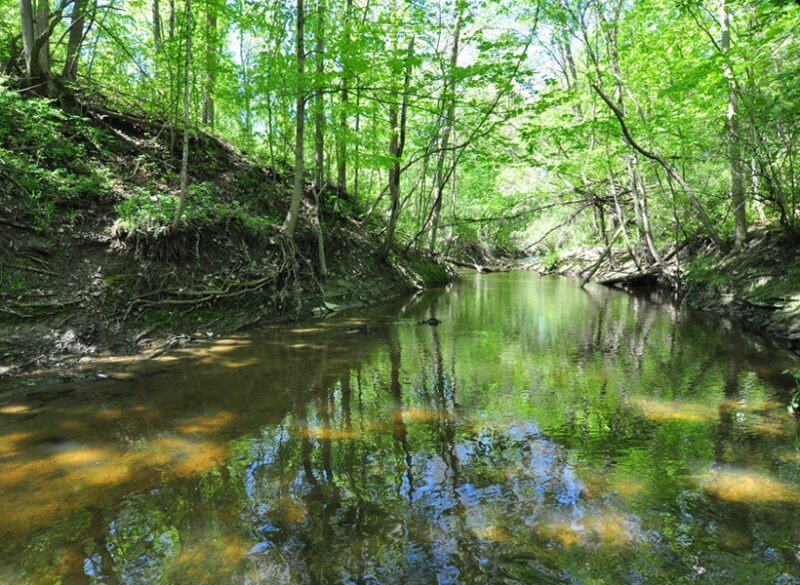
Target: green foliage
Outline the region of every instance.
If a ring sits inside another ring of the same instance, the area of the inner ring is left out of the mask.
[[[131,231],[138,228],[147,230],[156,227],[169,225],[173,222],[178,203],[178,196],[173,194],[152,194],[142,189],[137,189],[127,198],[115,205],[115,209],[119,215],[119,227]]]
[[[54,200],[44,193],[37,191],[32,191],[28,193],[28,213],[33,220],[35,227],[42,231],[49,231],[53,226],[53,219],[55,208],[55,204]]]
[[[451,272],[445,264],[429,257],[419,256],[411,260],[410,264],[411,268],[425,287],[431,287],[442,286],[452,281],[453,277]]]
[[[26,212],[38,229],[47,230],[52,224],[55,208],[58,203],[77,203],[84,199],[102,199],[111,188],[111,174],[105,167],[89,164],[87,154],[89,148],[97,153],[103,142],[102,134],[85,119],[67,114],[49,101],[41,98],[25,98],[4,83],[0,83],[0,161],[0,170],[13,180],[3,184],[0,189],[24,201]]]
[[[719,269],[713,256],[705,255],[695,255],[684,266],[684,278],[689,283],[695,282],[720,288],[724,287],[728,280],[729,276]]]
[[[234,200],[230,202],[220,202],[213,192],[213,187],[209,182],[192,185],[188,196],[184,218],[189,223],[208,226],[237,222],[253,233],[262,233],[267,228],[276,224],[275,218],[258,214],[252,211],[249,206]],[[119,216],[116,228],[128,231],[138,230],[151,231],[172,225],[178,205],[178,195],[174,193],[152,193],[142,187],[136,189],[126,198],[114,206]]]
[[[297,97],[305,97],[310,105],[303,159],[312,160],[315,138],[321,135],[326,182],[338,185],[337,168],[341,163],[350,197],[323,199],[324,208],[354,201],[348,212],[369,214],[368,223],[382,229],[390,213],[385,196],[389,168],[396,162],[389,151],[391,111],[406,101],[405,151],[401,157],[399,243],[426,250],[434,238],[439,250],[455,241],[493,248],[526,247],[542,235],[541,226],[565,224],[546,244],[553,247],[599,243],[603,233],[586,215],[566,221],[587,198],[621,221],[640,222],[631,196],[633,152],[616,117],[591,86],[597,84],[620,105],[630,133],[647,152],[659,153],[692,190],[692,197],[654,160],[639,154],[634,162],[645,190],[652,238],[660,245],[704,231],[693,196],[725,240],[733,229],[730,146],[734,136],[749,169],[747,210],[798,230],[800,198],[796,146],[800,124],[800,64],[788,57],[800,52],[798,9],[792,2],[728,3],[734,24],[730,49],[721,48],[718,13],[695,2],[647,0],[621,4],[617,12],[604,3],[547,2],[534,10],[530,3],[430,2],[329,3],[321,17],[311,8],[306,16],[306,53],[315,64],[299,79],[295,60],[295,8],[291,2],[254,3],[213,0],[194,7],[193,45],[189,63],[190,122],[195,131],[207,120],[202,113],[208,102],[214,103],[213,132],[260,156],[284,178],[293,162]],[[161,137],[174,153],[183,81],[183,3],[161,4],[160,34],[156,40],[150,3],[138,1],[99,11],[80,55],[86,96],[110,92],[116,108],[132,107],[165,122]],[[4,87],[0,92],[0,126],[3,167],[25,191],[42,191],[55,201],[83,198],[110,189],[107,176],[80,163],[91,149],[104,148],[89,126],[43,100],[24,100]],[[234,219],[256,230],[280,221],[286,209],[274,204],[268,213],[247,201],[221,206],[194,192],[187,219],[203,223]],[[166,225],[174,211],[169,186],[158,186],[122,205],[123,222]],[[15,18],[0,19],[0,62],[6,62],[9,40],[19,33]],[[54,61],[63,61],[67,18],[63,18],[52,40]],[[726,130],[729,97],[735,93],[739,134]],[[222,160],[203,160],[204,172],[226,171]],[[644,236],[641,224],[629,234],[635,248]],[[16,16],[14,5],[0,3],[0,16]],[[402,84],[405,70],[411,72],[406,96]],[[406,46],[413,37],[417,50],[409,57]],[[460,57],[450,61],[457,35]],[[441,192],[440,209],[434,214],[434,200]]]

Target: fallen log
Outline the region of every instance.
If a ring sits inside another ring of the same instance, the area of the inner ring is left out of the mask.
[[[658,279],[663,275],[663,270],[659,267],[639,272],[627,274],[598,281],[600,285],[611,286],[621,286],[640,287],[653,285],[657,284]]]
[[[455,266],[472,269],[480,273],[508,272],[514,270],[513,266],[507,264],[487,265],[483,265],[475,262],[471,263],[449,258],[445,260]]]

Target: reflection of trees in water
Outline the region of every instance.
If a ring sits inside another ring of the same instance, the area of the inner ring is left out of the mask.
[[[370,334],[290,338],[292,344],[264,352],[257,377],[236,370],[238,387],[225,401],[215,394],[199,395],[197,411],[221,403],[235,413],[236,429],[226,429],[230,455],[219,470],[146,489],[92,520],[105,539],[74,546],[75,558],[98,576],[91,583],[191,583],[189,565],[217,582],[290,583],[484,583],[576,581],[657,582],[693,576],[698,554],[737,554],[730,566],[743,565],[764,542],[789,542],[798,531],[780,525],[777,515],[798,506],[774,508],[725,501],[699,488],[691,473],[713,465],[777,466],[776,446],[793,448],[795,437],[778,438],[755,432],[752,419],[760,413],[738,407],[736,402],[770,395],[752,371],[769,352],[750,352],[747,361],[739,360],[734,336],[696,326],[674,310],[668,315],[645,300],[610,293],[594,294],[563,317],[559,312],[563,289],[546,303],[531,294],[516,308],[510,288],[486,289],[459,292],[459,305],[450,297],[423,295],[405,306],[401,323],[371,325]],[[226,569],[212,566],[194,551],[221,558],[223,549],[232,551]],[[744,545],[716,544],[741,526]],[[440,327],[416,326],[418,319],[434,314],[444,320]],[[787,483],[798,475],[785,462],[779,472]],[[243,403],[249,393],[270,408]],[[191,372],[188,378],[199,388],[204,378]],[[789,566],[788,547],[775,553]],[[764,555],[753,566],[764,568]]]
[[[403,372],[400,338],[389,336],[387,357],[388,380],[381,375],[361,376],[357,371],[308,396],[299,395],[292,416],[285,423],[290,439],[281,451],[286,457],[255,458],[252,465],[268,469],[250,473],[282,487],[279,494],[264,484],[264,491],[251,493],[252,524],[268,519],[272,530],[250,564],[259,575],[283,562],[294,582],[336,582],[429,583],[441,579],[463,582],[501,582],[503,568],[499,557],[516,526],[525,526],[526,518],[542,517],[547,506],[576,506],[581,489],[559,448],[543,439],[533,427],[490,431],[465,430],[458,424],[454,362],[446,369],[439,329],[424,328],[417,335],[430,336],[430,352],[425,362],[426,376]],[[293,516],[271,503],[283,499],[303,505],[302,515]],[[352,412],[351,381],[358,383],[363,411]],[[409,408],[422,396],[430,410]],[[297,542],[302,543],[302,554],[296,554]],[[331,400],[338,395],[338,408]],[[326,459],[332,468],[325,471]]]

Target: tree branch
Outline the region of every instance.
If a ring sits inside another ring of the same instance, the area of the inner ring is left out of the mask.
[[[643,156],[660,164],[664,169],[682,188],[693,204],[709,236],[719,249],[724,249],[724,244],[714,228],[709,217],[689,186],[680,174],[672,168],[660,154],[646,150],[635,141],[625,121],[625,116],[618,106],[598,84],[592,82],[591,86],[613,112],[619,123],[626,141],[632,148]]]

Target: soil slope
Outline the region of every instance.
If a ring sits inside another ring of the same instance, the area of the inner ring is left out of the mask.
[[[800,348],[800,239],[777,229],[762,229],[751,234],[748,241],[741,250],[723,254],[707,249],[703,249],[694,254],[686,266],[682,281],[682,293],[688,304],[708,311],[725,314],[746,322],[772,338],[783,340],[795,348]]]
[[[84,117],[67,116],[47,104],[36,103],[38,120],[31,120],[31,101],[20,100],[6,91],[2,96],[0,159],[0,376],[44,366],[64,365],[99,354],[151,351],[186,343],[193,338],[224,334],[265,321],[300,318],[377,301],[412,289],[445,282],[454,275],[443,266],[425,258],[392,256],[390,261],[379,254],[377,229],[358,221],[361,210],[348,194],[329,189],[324,192],[321,221],[329,273],[321,277],[317,250],[319,225],[310,186],[302,208],[297,234],[291,243],[284,238],[279,226],[289,204],[291,170],[264,167],[224,142],[204,134],[194,135],[191,145],[189,182],[193,186],[184,221],[175,229],[167,219],[178,195],[180,154],[165,123],[140,114],[118,112],[100,103],[84,104]]]

